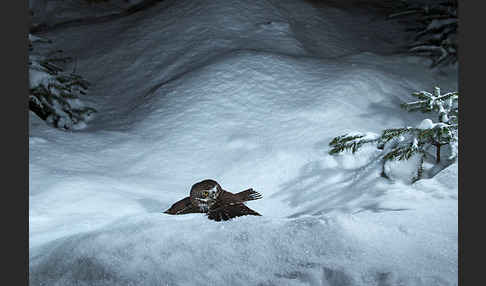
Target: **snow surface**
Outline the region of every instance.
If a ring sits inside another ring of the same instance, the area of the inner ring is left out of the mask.
[[[399,104],[412,99],[411,93],[439,86],[444,90],[457,90],[457,74],[430,70],[424,59],[395,53],[406,38],[397,22],[385,21],[385,16],[345,1],[313,4],[309,1],[166,0],[143,11],[108,22],[54,30],[40,36],[53,40],[53,49],[59,48],[76,58],[78,73],[93,84],[82,101],[98,110],[97,116],[83,131],[65,132],[51,128],[30,112],[29,173],[30,196],[29,201],[30,285],[432,285],[457,285],[457,163],[434,176],[410,185],[383,179],[375,148],[365,146],[355,154],[327,155],[332,137],[351,132],[379,132],[386,128],[415,125],[427,116],[401,110]],[[263,217],[243,217],[217,224],[200,214],[173,216],[160,213],[176,201],[188,195],[191,184],[207,178],[215,179],[227,190],[237,192],[250,187],[263,194],[263,199],[247,203]]]
[[[149,0],[117,0],[101,1],[90,3],[89,0],[29,0],[29,8],[32,13],[31,22],[34,26],[41,24],[51,26],[69,21],[89,18],[93,19],[105,16],[116,15],[145,1],[151,1]]]

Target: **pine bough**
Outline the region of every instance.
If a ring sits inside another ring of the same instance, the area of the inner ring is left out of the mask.
[[[29,109],[42,119],[54,127],[64,130],[80,129],[85,127],[87,122],[92,118],[96,110],[90,107],[86,107],[81,101],[79,97],[86,94],[89,83],[80,76],[74,73],[66,73],[60,65],[71,60],[69,57],[47,57],[33,52],[33,43],[37,42],[44,43],[50,43],[50,41],[29,34],[29,78],[30,84],[29,105]]]
[[[457,35],[458,19],[457,14],[458,0],[446,0],[438,3],[424,6],[420,6],[417,4],[412,4],[402,1],[401,7],[394,9],[397,11],[387,17],[392,18],[418,16],[418,28],[411,29],[416,32],[414,41],[409,47],[409,51],[414,54],[428,57],[432,59],[431,67],[442,65],[443,66],[457,63],[457,48],[458,50]]]
[[[401,107],[409,111],[420,111],[426,113],[435,113],[438,117],[438,122],[434,123],[431,119],[425,119],[416,127],[408,127],[384,130],[381,135],[366,134],[358,133],[342,135],[334,138],[328,145],[332,148],[328,153],[332,155],[347,151],[351,151],[353,155],[360,147],[366,144],[375,144],[378,149],[382,150],[383,169],[382,173],[386,178],[385,163],[392,160],[407,160],[416,155],[420,156],[417,173],[417,177],[413,181],[421,179],[423,170],[423,161],[425,157],[429,155],[427,151],[432,147],[435,147],[435,165],[442,164],[444,168],[451,163],[457,158],[458,124],[458,92],[450,92],[442,95],[439,87],[435,87],[434,94],[424,91],[411,94],[417,98],[417,101],[402,104]],[[444,145],[449,147],[449,156],[445,161],[441,157],[441,149]]]

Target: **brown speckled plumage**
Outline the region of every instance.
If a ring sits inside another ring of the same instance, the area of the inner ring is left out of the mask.
[[[221,187],[216,181],[208,179],[197,183],[193,185],[190,192],[190,196],[183,199],[175,203],[166,211],[164,213],[176,215],[191,213],[206,213],[208,218],[216,221],[227,220],[235,217],[247,215],[253,215],[260,216],[260,214],[246,206],[244,202],[262,198],[261,194],[250,188],[241,192],[234,194],[223,189]]]

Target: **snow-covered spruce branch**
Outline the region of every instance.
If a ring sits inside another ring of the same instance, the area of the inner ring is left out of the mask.
[[[401,107],[410,111],[435,112],[438,116],[439,122],[434,123],[431,119],[425,119],[416,127],[409,127],[386,129],[379,135],[368,133],[367,134],[357,133],[347,134],[336,137],[329,143],[330,149],[329,154],[333,155],[346,151],[351,151],[353,155],[360,148],[366,144],[375,144],[378,149],[382,150],[383,173],[386,177],[385,165],[387,161],[398,160],[408,160],[415,155],[419,156],[419,163],[417,166],[417,179],[420,179],[423,169],[423,160],[431,146],[435,147],[435,165],[442,164],[441,151],[441,146],[450,146],[450,154],[446,161],[446,165],[457,158],[457,144],[452,144],[458,142],[458,126],[457,122],[458,110],[458,92],[451,92],[441,95],[440,90],[437,86],[432,94],[425,91],[412,94],[420,100],[402,104]]]
[[[457,124],[458,108],[458,95],[459,97],[458,91],[441,94],[441,91],[439,87],[434,87],[434,94],[424,91],[417,92],[412,94],[420,100],[416,101],[402,104],[401,107],[409,111],[420,111],[425,113],[432,112],[436,112],[438,115],[438,119],[440,123],[448,123]]]
[[[409,17],[418,17],[418,27],[413,29],[416,33],[413,41],[409,46],[409,51],[414,54],[428,57],[432,59],[432,67],[440,65],[447,65],[457,63],[457,48],[458,50],[457,35],[458,19],[457,14],[458,0],[447,0],[434,4],[421,6],[403,1],[388,18]]]
[[[34,52],[33,43],[37,42],[42,43],[51,43],[50,41],[29,34],[29,78],[30,82],[29,109],[42,119],[52,126],[65,130],[80,129],[86,126],[86,122],[92,118],[96,110],[90,107],[86,107],[79,98],[81,95],[85,95],[89,85],[89,83],[80,76],[73,72],[69,73],[65,72],[61,65],[70,61],[70,57],[48,57]]]
[[[332,154],[336,154],[342,152],[346,150],[350,150],[354,154],[359,148],[368,143],[377,142],[379,139],[372,135],[368,134],[346,134],[334,138],[334,139],[328,144],[334,148],[328,153]]]

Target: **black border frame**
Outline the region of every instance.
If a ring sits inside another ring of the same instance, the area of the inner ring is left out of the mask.
[[[2,65],[2,88],[4,100],[1,115],[3,133],[2,144],[3,158],[7,158],[3,165],[2,178],[3,184],[3,201],[2,214],[3,221],[2,238],[2,247],[7,254],[1,258],[5,261],[2,271],[2,283],[13,285],[28,285],[28,232],[29,228],[28,219],[29,189],[28,172],[28,96],[29,91],[28,66],[28,29],[29,25],[28,0],[21,1],[5,1],[2,6],[1,28],[2,46],[2,62],[8,65]]]

